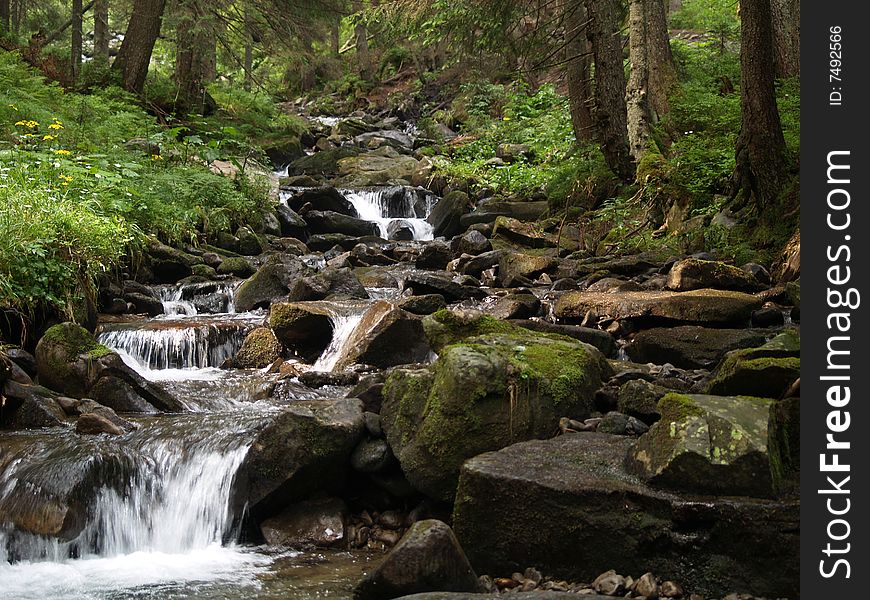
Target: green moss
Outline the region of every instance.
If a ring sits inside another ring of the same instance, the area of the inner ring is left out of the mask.
[[[97,343],[93,336],[85,329],[73,323],[63,323],[63,324],[52,326],[44,334],[43,338],[46,342],[63,347],[67,354],[71,356],[94,353],[96,358],[103,356],[111,352],[108,348]]]
[[[87,353],[89,360],[96,360],[100,358],[104,357],[113,353],[113,351],[107,347],[101,344],[96,344],[98,345]]]
[[[658,408],[663,417],[663,420],[674,421],[679,421],[691,416],[702,416],[706,413],[695,404],[694,400],[689,396],[677,393],[669,393],[662,398],[658,404]]]

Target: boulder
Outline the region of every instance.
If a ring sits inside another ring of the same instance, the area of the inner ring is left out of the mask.
[[[203,262],[199,258],[156,241],[152,241],[147,247],[147,253],[151,260],[151,270],[157,283],[174,283],[192,274],[192,265]]]
[[[266,155],[276,169],[280,169],[285,166],[305,156],[306,155],[299,138],[289,138],[264,146],[263,149]]]
[[[392,462],[392,454],[386,440],[378,438],[366,438],[355,448],[351,456],[351,466],[357,471],[363,473],[376,473],[384,471]],[[368,431],[368,419],[366,422]],[[365,413],[368,415],[373,413]]]
[[[454,191],[449,193],[436,204],[427,218],[427,222],[433,226],[435,237],[444,236],[442,237],[451,238],[460,233],[462,229],[460,222],[461,217],[466,213],[470,206],[470,199],[466,193],[459,191]]]
[[[414,228],[408,221],[402,220],[397,220],[389,223],[387,230],[387,239],[397,241],[410,241],[414,239]]]
[[[63,425],[66,417],[65,413],[54,394],[47,389],[40,386],[22,384],[10,379],[0,384],[0,391],[5,398],[0,415],[0,427],[12,429],[32,429],[48,427],[57,427]]]
[[[288,206],[284,204],[279,204],[276,209],[276,214],[280,224],[281,235],[288,237],[295,238],[304,241],[308,239],[310,233],[307,222],[296,212]]]
[[[481,453],[500,448],[517,441],[549,436],[557,429],[560,417],[587,418],[592,411],[595,390],[601,386],[602,377],[611,375],[610,367],[597,349],[577,341],[544,337],[521,329],[510,334],[503,333],[477,336],[439,350],[439,358],[430,369],[394,370],[387,380],[381,412],[383,430],[409,482],[426,495],[441,501],[452,501],[462,461]]]
[[[522,320],[518,319],[509,321],[514,325],[542,333],[557,335],[573,338],[596,347],[607,357],[615,356],[616,350],[616,344],[613,335],[603,330],[580,326],[555,324],[540,320]]]
[[[314,302],[301,302],[299,303],[278,303],[272,306],[269,321],[269,326],[277,340],[286,347],[295,351],[307,360],[312,361],[317,359],[330,344],[333,334],[333,328],[330,310],[325,305]]]
[[[560,319],[584,319],[588,313],[614,319],[631,319],[639,321],[667,321],[676,324],[745,325],[753,312],[764,303],[760,298],[740,292],[704,289],[687,292],[654,291],[644,292],[627,292],[615,294],[576,291],[564,293],[555,304],[555,316]]]
[[[396,600],[490,600],[493,594],[489,593],[433,592],[403,596]],[[521,597],[525,600],[577,600],[578,594],[574,592],[546,591],[537,590],[529,592],[523,592]],[[592,595],[582,594],[582,600],[612,600],[613,596],[604,596],[596,594]]]
[[[337,360],[335,368],[340,370],[353,364],[366,364],[381,368],[386,368],[404,364],[424,362],[432,351],[424,334],[421,320],[397,307],[391,302],[381,300],[375,303],[368,309],[342,349]]]
[[[34,378],[37,376],[37,367],[35,357],[29,352],[20,348],[14,347],[4,349],[3,351],[9,359],[20,367],[29,377]]]
[[[689,258],[676,262],[669,272],[667,286],[670,290],[679,291],[687,291],[703,289],[715,289],[739,291],[752,293],[761,290],[764,286],[751,274],[739,268],[719,262]]]
[[[240,466],[235,479],[236,500],[239,507],[247,503],[254,517],[262,519],[278,513],[283,507],[311,496],[316,491],[339,491],[343,486],[350,455],[364,433],[363,403],[356,399],[325,399],[310,401],[296,401],[275,417],[257,435]]]
[[[98,435],[102,434],[113,435],[121,435],[125,432],[108,418],[97,413],[88,413],[80,416],[76,423],[75,432],[84,435]]]
[[[447,304],[445,298],[439,294],[428,294],[424,295],[405,297],[400,299],[397,304],[398,307],[410,313],[418,315],[428,315],[446,308]]]
[[[242,369],[262,369],[274,363],[281,355],[281,344],[271,329],[267,327],[258,327],[250,332],[246,337],[239,351],[233,361],[233,366]]]
[[[409,134],[396,130],[381,130],[359,134],[354,139],[354,143],[362,147],[368,147],[372,145],[379,147],[385,144],[393,147],[399,150],[412,150],[414,145],[414,140]]]
[[[493,230],[493,236],[498,236],[512,243],[531,248],[563,248],[576,251],[579,247],[579,241],[576,235],[569,235],[569,231],[563,230],[561,238],[557,233],[550,233],[543,231],[537,223],[525,222],[505,216],[500,216],[496,218]]]
[[[260,239],[254,231],[249,227],[243,226],[236,231],[236,236],[239,240],[239,253],[246,256],[256,256],[260,254],[265,250]]]
[[[35,355],[40,384],[64,395],[82,398],[94,383],[91,365],[101,358],[114,353],[109,348],[97,343],[93,336],[83,328],[73,323],[68,322],[50,327],[37,344]]]
[[[416,269],[439,270],[445,270],[453,257],[453,253],[449,245],[443,242],[435,241],[425,245],[421,250],[415,262]]]
[[[231,275],[244,278],[252,276],[256,273],[256,269],[251,265],[250,261],[242,257],[228,257],[222,261],[215,271],[220,275]]]
[[[492,242],[478,230],[471,230],[453,240],[451,248],[456,255],[467,254],[476,256],[492,250]]]
[[[144,294],[136,292],[130,292],[124,294],[123,300],[130,304],[134,314],[144,314],[150,317],[160,316],[164,314],[164,308],[160,299],[150,294]]]
[[[254,275],[240,285],[235,296],[235,302],[236,310],[240,312],[250,311],[259,308],[268,308],[275,300],[286,297],[288,293],[302,277],[307,275],[312,271],[297,257],[276,255],[269,258],[267,262],[260,267]]]
[[[408,594],[433,591],[472,592],[482,591],[477,578],[463,550],[449,526],[438,520],[423,520],[414,524],[378,567],[365,576],[354,589],[353,600],[388,600]]]
[[[438,294],[444,297],[448,303],[457,302],[471,298],[481,298],[486,296],[486,292],[477,287],[463,285],[454,281],[450,274],[445,272],[413,272],[405,277],[403,289],[411,289],[414,295],[421,295]]]
[[[404,182],[411,182],[415,174],[420,167],[420,161],[410,156],[401,154],[391,147],[385,146],[374,151],[338,160],[338,169],[339,181],[343,187],[355,189]]]
[[[287,199],[287,206],[294,211],[301,214],[303,209],[316,211],[337,213],[346,216],[358,218],[359,214],[351,202],[347,199],[343,193],[334,187],[327,186],[323,187],[300,190]],[[304,218],[307,220],[307,211]]]
[[[313,233],[319,234],[338,233],[350,236],[362,237],[367,236],[377,236],[380,230],[376,223],[330,211],[323,211],[311,210],[305,213],[305,219]]]
[[[260,529],[267,544],[278,547],[302,549],[311,547],[324,548],[336,547],[345,544],[345,526],[347,507],[342,500],[334,498],[324,498],[305,501],[291,505],[276,516],[265,520],[260,525]]]
[[[368,293],[353,271],[348,268],[340,268],[328,267],[318,272],[304,276],[295,281],[287,297],[290,301],[354,299],[368,299]]]
[[[558,579],[589,582],[610,568],[620,573],[642,574],[650,570],[664,579],[675,579],[704,597],[720,598],[736,589],[767,597],[798,597],[799,567],[799,501],[681,494],[656,490],[626,471],[622,463],[633,442],[631,438],[597,433],[582,433],[523,443],[472,458],[463,465],[453,517],[455,531],[475,570],[491,573],[521,572],[530,564]]]
[[[311,175],[330,175],[335,174],[338,170],[338,162],[343,159],[350,157],[354,157],[360,154],[360,149],[350,146],[344,146],[319,152],[312,155],[303,157],[291,163],[288,167],[288,176]]]
[[[651,484],[687,492],[764,497],[774,497],[782,485],[778,466],[781,462],[779,441],[769,439],[772,401],[763,399],[681,394],[672,393],[665,396],[659,403],[660,421],[641,437],[627,459],[627,467]]]
[[[535,295],[527,292],[512,293],[497,299],[494,304],[487,308],[486,312],[499,319],[528,319],[539,315],[541,308],[541,302]]]
[[[800,338],[796,329],[790,329],[760,347],[734,351],[728,355],[716,371],[707,388],[708,393],[722,395],[743,395],[770,398],[780,398],[794,381],[800,377]]]
[[[116,427],[122,432],[129,432],[139,428],[136,424],[125,419],[119,416],[113,409],[103,405],[91,399],[86,398],[77,401],[74,412],[80,416],[91,415],[95,415],[109,422]]]
[[[626,348],[626,352],[632,361],[640,363],[652,363],[661,365],[669,362],[677,367],[689,369],[710,369],[717,365],[729,351],[744,348],[763,345],[766,339],[763,332],[744,329],[717,329],[694,326],[679,326],[666,328],[654,328],[638,332]]]
[[[619,411],[639,419],[648,425],[652,425],[662,417],[658,407],[658,403],[663,397],[673,391],[642,379],[635,379],[626,382],[619,388],[617,406]]]
[[[460,225],[463,230],[475,224],[492,224],[500,215],[523,221],[536,221],[540,219],[549,211],[548,201],[532,201],[516,202],[500,200],[495,198],[490,198],[480,202],[472,212],[463,215],[460,219]]]
[[[538,256],[519,253],[502,253],[499,261],[498,282],[503,287],[516,287],[519,280],[526,279],[533,279],[546,272],[553,270],[558,264],[558,259],[547,256]]]
[[[461,267],[461,274],[470,275],[476,277],[480,277],[483,271],[490,269],[500,263],[502,257],[505,253],[501,250],[493,250],[495,251],[486,252],[470,259]]]

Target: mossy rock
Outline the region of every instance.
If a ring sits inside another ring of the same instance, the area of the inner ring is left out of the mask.
[[[281,345],[269,327],[258,327],[248,334],[234,360],[234,366],[243,369],[259,369],[269,366],[281,356]]]
[[[503,333],[508,334],[522,334],[522,328],[488,315],[475,311],[452,311],[446,308],[437,311],[423,319],[423,326],[425,334],[434,350],[438,352],[443,348],[466,338],[489,334]]]
[[[759,348],[740,350],[730,353],[720,365],[708,387],[708,393],[722,395],[746,395],[771,398],[779,398],[800,375],[800,339],[798,331],[792,328],[783,332]]]
[[[687,258],[674,264],[668,276],[668,288],[677,291],[688,291],[709,288],[714,289],[753,292],[759,291],[763,286],[749,273],[739,268],[720,262]]]
[[[653,424],[661,418],[658,406],[659,401],[672,391],[642,379],[634,379],[623,384],[620,388],[618,394],[618,410],[623,413],[637,418],[649,425]]]
[[[317,302],[303,302],[301,303],[277,303],[272,305],[269,318],[269,325],[278,341],[286,347],[294,350],[308,360],[315,360],[328,347],[333,335],[333,327],[328,307]]]
[[[772,401],[767,399],[670,393],[658,403],[662,419],[639,439],[627,459],[627,467],[651,484],[688,492],[765,497],[774,497],[783,486],[779,440],[770,439]]]
[[[214,268],[208,265],[204,264],[193,265],[192,270],[193,276],[200,277],[209,280],[215,279],[217,272]]]
[[[37,344],[35,355],[40,383],[46,387],[69,396],[80,397],[84,395],[90,386],[87,373],[83,373],[77,366],[80,358],[84,358],[86,363],[92,362],[113,353],[109,348],[97,342],[89,332],[77,324],[67,322],[49,328]]]
[[[230,257],[223,260],[216,270],[217,273],[223,275],[233,275],[239,277],[249,277],[255,273],[255,270],[251,264],[247,259],[240,257]]]
[[[381,413],[384,432],[410,483],[424,494],[441,501],[452,501],[462,462],[480,453],[499,449],[515,442],[552,436],[562,416],[580,419],[588,417],[592,410],[594,393],[613,371],[599,350],[576,340],[540,336],[521,329],[521,334],[492,333],[475,337],[441,349],[439,358],[430,369],[396,370],[387,379]]]
[[[258,308],[267,308],[277,299],[286,297],[290,289],[304,276],[311,271],[296,257],[281,255],[274,255],[244,282],[239,287],[236,293],[235,302],[237,311],[249,311]]]

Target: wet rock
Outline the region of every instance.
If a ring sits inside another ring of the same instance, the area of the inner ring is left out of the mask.
[[[610,411],[599,422],[596,430],[601,433],[617,435],[628,435],[629,421],[629,416],[616,411]]]
[[[216,278],[217,273],[216,269],[208,265],[204,264],[193,265],[192,269],[193,277],[204,278],[211,280]]]
[[[416,269],[440,270],[444,270],[452,259],[453,255],[450,246],[443,242],[435,241],[424,246],[415,262]]]
[[[260,254],[264,251],[263,245],[258,236],[249,227],[243,226],[236,231],[236,236],[239,240],[239,253],[246,256],[256,256]]]
[[[601,384],[601,378],[610,374],[610,367],[596,348],[578,342],[540,337],[524,329],[513,333],[492,334],[469,338],[462,344],[442,348],[438,359],[430,369],[393,371],[387,379],[381,413],[383,426],[387,439],[405,474],[414,487],[430,497],[449,502],[453,497],[460,466],[464,460],[481,453],[503,447],[517,440],[548,436],[556,431],[560,417],[585,418],[591,413],[594,392]]]
[[[754,312],[751,317],[752,326],[761,328],[778,327],[785,325],[785,317],[781,308],[773,306],[766,306]]]
[[[481,201],[473,211],[461,217],[460,222],[462,230],[476,224],[492,224],[500,215],[524,221],[537,221],[546,214],[549,209],[547,201],[535,201],[513,202],[492,198]]]
[[[341,487],[350,454],[361,438],[364,428],[362,403],[355,399],[295,401],[260,431],[238,470],[235,483],[237,505],[248,503],[255,517],[271,516],[290,503],[304,499],[319,490],[329,491]]]
[[[782,475],[776,465],[781,464],[779,441],[769,437],[772,401],[755,398],[737,398],[716,396],[669,394],[658,403],[663,418],[639,439],[627,462],[630,469],[652,484],[680,490],[704,493],[735,494],[771,498],[782,485],[780,479]]]
[[[668,288],[675,291],[687,291],[703,289],[714,289],[739,291],[752,293],[764,288],[753,275],[736,267],[719,262],[689,258],[675,263],[669,272],[668,281]]]
[[[35,355],[40,384],[68,396],[82,397],[93,383],[90,364],[112,353],[108,348],[98,343],[90,333],[76,324],[67,322],[48,329],[37,345]]]
[[[500,250],[496,250],[481,254],[469,260],[462,266],[461,271],[464,274],[480,277],[483,271],[498,265],[504,252]]]
[[[11,380],[6,380],[0,387],[5,400],[0,413],[0,427],[12,429],[30,429],[61,426],[66,418],[66,414],[52,392],[40,386],[27,385]]]
[[[658,401],[673,390],[666,388],[641,379],[635,379],[625,383],[619,388],[617,404],[619,411],[639,419],[650,426],[661,418],[658,406]]]
[[[413,227],[408,221],[393,221],[388,225],[387,234],[387,238],[390,240],[403,241],[410,241],[414,239],[414,231]]]
[[[448,303],[457,302],[471,298],[480,298],[487,294],[483,291],[474,287],[465,286],[454,281],[449,273],[435,272],[413,272],[406,277],[404,283],[404,289],[411,289],[414,295],[421,295],[438,294],[444,297]]]
[[[233,361],[235,367],[242,369],[262,369],[274,363],[281,356],[281,345],[272,330],[267,327],[258,327],[247,335],[239,351]]]
[[[558,264],[558,260],[552,257],[542,256],[536,256],[519,253],[503,253],[500,258],[498,280],[501,286],[506,287],[515,287],[516,285],[507,285],[522,279],[536,278],[543,273],[555,268]]]
[[[555,306],[555,317],[562,319],[583,319],[589,314],[616,319],[652,320],[665,319],[677,323],[687,324],[744,325],[749,319],[752,312],[761,306],[762,300],[751,295],[738,292],[706,289],[687,292],[628,292],[616,294],[581,292],[567,292],[558,299]]]
[[[328,346],[333,336],[332,324],[329,312],[325,306],[315,303],[278,303],[272,306],[269,321],[269,325],[278,341],[286,347],[295,351],[308,360],[316,360]]]
[[[9,359],[20,367],[29,377],[34,378],[37,374],[37,366],[35,357],[29,352],[20,348],[13,348],[6,348],[4,351]]]
[[[318,234],[338,233],[354,237],[374,236],[378,235],[379,229],[376,223],[330,211],[321,211],[311,210],[305,213],[304,217],[313,233]]]
[[[764,332],[742,329],[717,329],[694,326],[679,326],[675,327],[649,329],[637,333],[626,348],[627,353],[633,362],[659,364],[670,363],[678,367],[688,369],[713,368],[730,350],[759,346],[765,342]]]
[[[335,367],[339,369],[355,364],[366,364],[385,369],[397,365],[424,362],[431,351],[420,319],[398,308],[390,302],[381,300],[375,303],[365,312],[360,322],[340,352]]]
[[[164,308],[162,302],[157,298],[151,295],[142,294],[137,292],[124,293],[124,300],[131,305],[132,312],[136,314],[145,314],[151,317],[159,316],[164,314]]]
[[[471,230],[457,238],[454,238],[452,245],[453,252],[458,255],[465,254],[476,256],[493,250],[492,245],[490,240],[479,231]]]
[[[300,549],[312,547],[327,548],[343,545],[346,540],[345,524],[347,516],[347,507],[342,500],[334,498],[326,498],[305,501],[292,505],[276,516],[265,520],[259,525],[265,541],[271,546]]]
[[[477,577],[451,529],[441,521],[426,520],[415,523],[380,565],[362,579],[354,589],[353,596],[355,600],[387,600],[409,594],[433,591],[481,592]]]
[[[663,578],[680,580],[686,587],[715,599],[734,589],[749,589],[769,597],[797,597],[799,575],[799,502],[749,498],[688,495],[655,490],[627,473],[622,463],[633,442],[631,438],[595,433],[583,433],[521,443],[469,459],[463,466],[453,516],[456,535],[465,546],[472,564],[481,571],[521,570],[530,563],[554,578],[588,582],[610,568],[620,573],[654,572]]]
[[[410,156],[401,154],[391,147],[385,146],[374,151],[338,160],[338,183],[344,187],[356,189],[402,182],[410,183],[421,166],[421,162]]]
[[[493,306],[487,309],[488,313],[499,319],[526,319],[538,316],[541,309],[541,302],[537,297],[530,293],[513,293],[506,296],[501,297],[495,302]]]
[[[274,301],[286,297],[298,281],[310,273],[310,269],[297,257],[287,256],[273,256],[257,270],[255,274],[240,285],[236,293],[235,300],[236,309],[241,312],[251,311],[257,308],[268,308]]]
[[[470,206],[470,199],[466,193],[459,191],[454,191],[449,193],[436,204],[429,216],[426,220],[434,227],[434,235],[437,237],[442,236],[449,239],[461,232],[462,228],[460,224],[460,219],[466,212]]]
[[[203,262],[198,258],[159,242],[153,241],[147,247],[148,254],[151,259],[151,267],[156,283],[174,283],[192,274],[192,265]]]
[[[721,395],[742,395],[772,398],[780,398],[794,381],[800,377],[800,337],[796,329],[790,329],[758,348],[739,350],[730,353],[716,371],[707,389],[709,393]]]
[[[329,267],[313,274],[300,277],[293,282],[286,299],[292,301],[302,301],[348,299],[366,299],[370,296],[353,271],[348,268],[339,268]]]
[[[338,169],[338,161],[345,158],[357,156],[362,150],[351,146],[343,146],[332,149],[319,152],[312,155],[303,157],[291,163],[288,167],[288,176],[308,175],[312,176],[323,175],[331,175],[337,173]]]
[[[78,418],[75,429],[77,433],[84,435],[98,435],[102,434],[118,436],[124,434],[124,431],[107,418],[97,413],[87,413]]]
[[[310,234],[307,222],[301,216],[288,206],[284,204],[279,204],[276,209],[276,214],[280,224],[281,235],[302,240],[307,240]]]
[[[363,376],[355,387],[348,393],[348,397],[360,399],[364,404],[365,410],[375,414],[380,413],[381,406],[383,399],[384,375],[381,373],[376,373]],[[381,433],[378,437],[382,437]]]
[[[554,334],[569,337],[592,345],[599,349],[606,357],[614,356],[616,351],[615,340],[610,333],[597,329],[572,325],[553,324],[546,321],[536,320],[511,320],[512,324],[542,333]]]
[[[350,461],[351,466],[356,470],[362,473],[376,473],[385,470],[390,464],[392,457],[389,446],[384,439],[372,438],[366,438],[355,448],[351,456]]]
[[[75,408],[75,414],[80,416],[89,415],[96,415],[108,421],[118,428],[123,432],[128,432],[137,429],[138,425],[119,416],[114,410],[91,399],[86,398],[78,401]]]
[[[359,374],[350,372],[348,373],[338,373],[323,371],[307,371],[299,375],[300,382],[308,387],[316,389],[328,386],[334,386],[339,387],[356,385],[359,381]]]
[[[427,294],[424,295],[405,297],[399,300],[397,306],[403,310],[416,315],[428,315],[446,308],[447,304],[445,298],[439,294]]]

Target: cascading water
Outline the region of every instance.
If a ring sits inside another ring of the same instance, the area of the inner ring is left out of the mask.
[[[165,315],[170,317],[183,316],[196,316],[202,314],[235,314],[234,300],[237,283],[215,283],[209,282],[176,286],[161,286],[156,290],[163,305]]]
[[[331,315],[330,317],[333,327],[333,334],[332,339],[329,345],[314,365],[314,370],[319,371],[331,371],[335,368],[344,348],[354,331],[360,323],[364,313],[361,311],[356,313]]]
[[[426,221],[437,199],[433,194],[425,193],[421,195],[420,191],[412,188],[379,188],[365,190],[340,190],[357,211],[362,219],[376,223],[380,230],[380,236],[386,239],[392,239],[396,234],[396,229],[404,227],[409,229],[413,240],[433,240],[433,226]]]

